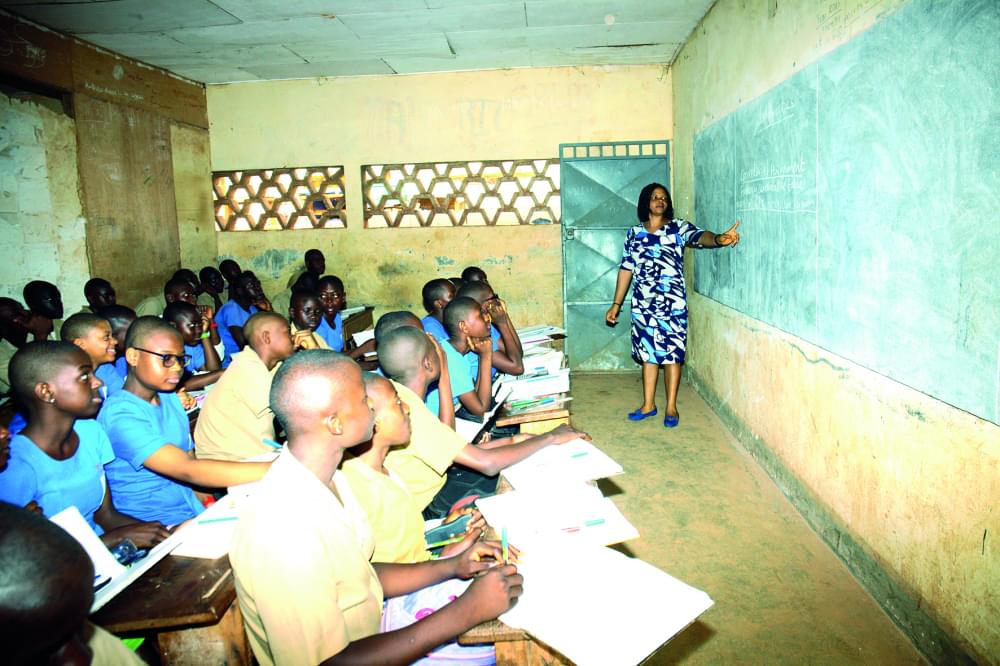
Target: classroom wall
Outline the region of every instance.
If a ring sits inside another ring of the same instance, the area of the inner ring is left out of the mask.
[[[1000,428],[690,291],[690,334],[687,376],[827,542],[932,661],[952,661],[962,650],[984,664],[1000,661],[1000,597],[995,593],[1000,576],[1000,511]],[[719,0],[682,50],[674,68],[674,196],[679,215],[694,218],[693,142],[695,133],[763,93],[905,3],[899,0],[825,0],[815,3],[753,3]],[[722,231],[731,220],[694,220],[703,227]],[[743,243],[767,243],[750,229],[743,229]]]
[[[197,272],[204,266],[217,264],[218,249],[215,230],[211,181],[208,175],[211,171],[209,135],[207,131],[199,128],[174,124],[170,130],[174,188],[179,239],[180,264]]]
[[[78,311],[84,303],[83,286],[90,277],[85,243],[86,223],[82,212],[77,171],[77,142],[74,121],[59,109],[59,103],[53,100],[40,103],[29,97],[10,97],[0,93],[0,233],[4,246],[4,259],[0,264],[0,295],[10,297],[23,303],[22,288],[30,280],[41,279],[54,283],[61,289],[66,316]]]
[[[563,321],[560,226],[364,230],[360,182],[360,165],[376,163],[558,157],[558,143],[671,138],[670,72],[659,66],[526,69],[384,77],[365,77],[252,83],[208,86],[208,104],[213,170],[290,166],[345,165],[348,218],[346,230],[218,233],[219,256],[232,256],[259,275],[268,294],[280,291],[300,264],[304,250],[317,246],[326,253],[328,269],[344,277],[350,302],[375,304],[380,311],[403,308],[421,312],[420,289],[429,278],[458,275],[463,267],[474,263],[486,269],[497,291],[510,302],[517,325]]]

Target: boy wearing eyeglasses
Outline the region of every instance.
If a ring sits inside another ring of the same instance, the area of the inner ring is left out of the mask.
[[[273,377],[281,362],[290,357],[293,352],[312,331],[308,328],[292,337],[288,321],[278,313],[258,312],[251,316],[242,330],[249,345],[234,356],[230,366],[205,398],[194,434],[197,457],[204,460],[238,461],[274,450],[274,415],[269,405],[269,393]]]
[[[128,373],[123,390],[108,398],[100,412],[98,420],[107,432],[116,458],[105,467],[117,510],[144,521],[159,521],[167,525],[173,525],[198,515],[203,509],[191,487],[220,488],[256,481],[267,471],[270,463],[234,463],[195,459],[187,415],[176,393],[187,360],[180,334],[157,316],[139,317],[129,328],[125,342]]]

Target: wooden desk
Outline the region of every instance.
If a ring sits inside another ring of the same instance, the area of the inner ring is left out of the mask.
[[[563,402],[550,409],[525,412],[511,415],[506,413],[506,408],[502,408],[496,422],[496,427],[504,427],[512,425],[520,425],[521,433],[536,434],[542,434],[562,424],[569,424],[570,419],[569,402]],[[568,393],[560,394],[560,398],[568,397]]]
[[[154,639],[164,664],[176,665],[227,664],[249,665],[252,659],[251,650],[243,627],[242,616],[236,599],[235,584],[228,556],[212,560],[171,556],[162,560],[92,616],[91,620],[117,635],[146,636]]]
[[[345,349],[351,346],[353,334],[374,327],[373,313],[374,306],[366,306],[364,310],[355,313],[343,320],[343,332]]]

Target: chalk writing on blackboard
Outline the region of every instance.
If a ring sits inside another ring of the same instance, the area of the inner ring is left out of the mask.
[[[104,86],[97,85],[90,82],[85,82],[83,87],[87,90],[99,93],[103,95],[135,101],[142,101],[145,99],[144,95],[128,91],[111,89]]]
[[[766,106],[762,111],[759,119],[754,130],[754,136],[758,135],[795,116],[795,111],[796,105],[794,101],[786,98],[775,102],[769,101]]]
[[[796,159],[781,163],[767,161],[755,162],[740,172],[736,203],[737,213],[752,211],[803,213],[815,212],[813,207],[803,205],[803,194],[807,187],[807,166],[805,158],[800,155]]]

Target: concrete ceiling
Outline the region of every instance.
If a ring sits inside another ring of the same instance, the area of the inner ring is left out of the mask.
[[[672,63],[681,45],[715,0],[47,0],[0,0],[0,5],[8,11],[130,57],[207,84],[255,80],[580,65]]]

